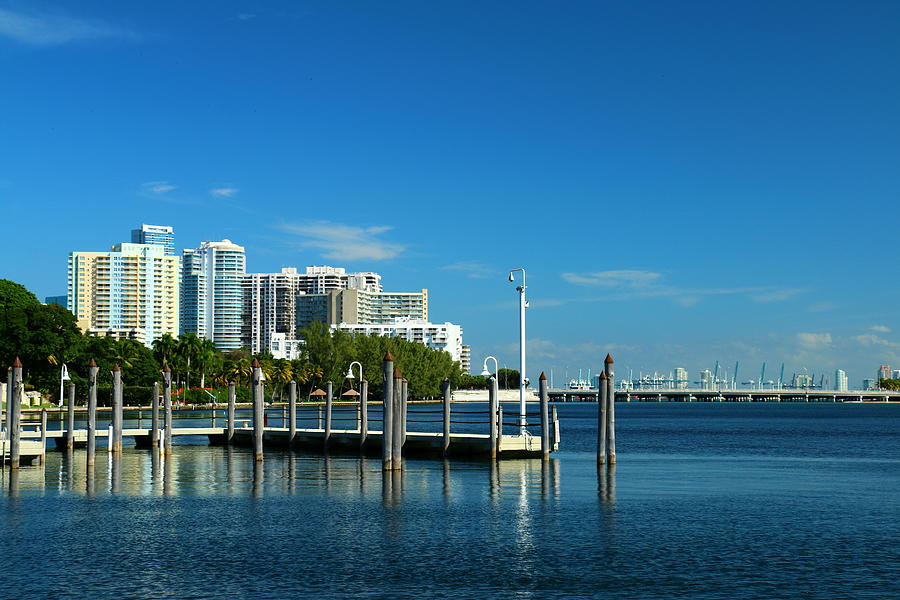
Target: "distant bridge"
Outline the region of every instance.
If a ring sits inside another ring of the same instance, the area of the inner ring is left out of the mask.
[[[900,402],[900,391],[876,390],[859,390],[843,391],[804,389],[761,390],[753,389],[717,390],[676,389],[634,389],[630,390],[616,390],[615,399],[619,402]],[[549,392],[550,400],[558,402],[596,401],[598,389],[585,390],[551,389]]]

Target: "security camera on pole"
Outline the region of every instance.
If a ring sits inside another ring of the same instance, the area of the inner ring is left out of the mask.
[[[514,273],[521,270],[522,276],[522,285],[515,288],[519,293],[520,335],[520,386],[520,415],[519,422],[521,431],[523,435],[525,434],[526,418],[526,387],[528,382],[526,377],[525,322],[525,310],[528,306],[526,298],[526,272],[524,268],[517,268],[510,270],[508,280],[515,283]]]

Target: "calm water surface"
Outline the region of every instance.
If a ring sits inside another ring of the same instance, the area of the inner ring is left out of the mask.
[[[169,462],[153,459],[149,452],[128,448],[115,463],[99,448],[93,477],[86,476],[84,452],[49,453],[46,466],[22,469],[14,482],[5,470],[0,500],[0,597],[9,598],[476,598],[900,598],[897,570],[900,530],[900,405],[680,404],[617,404],[619,463],[613,470],[595,468],[595,404],[562,404],[562,449],[547,466],[533,460],[505,461],[499,464],[409,460],[402,475],[382,477],[379,460],[269,452],[261,470],[246,450],[179,444]]]

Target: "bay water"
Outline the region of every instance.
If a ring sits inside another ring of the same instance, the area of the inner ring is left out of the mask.
[[[900,552],[900,404],[617,404],[618,464],[598,468],[595,457],[597,404],[558,404],[562,442],[549,465],[538,460],[472,461],[407,460],[402,474],[382,475],[380,459],[267,451],[263,467],[256,466],[248,449],[207,446],[202,438],[180,438],[169,461],[130,447],[117,462],[110,460],[101,444],[92,477],[87,476],[84,451],[48,452],[45,466],[0,473],[0,598],[667,598],[736,599],[765,598],[900,598],[896,574]]]

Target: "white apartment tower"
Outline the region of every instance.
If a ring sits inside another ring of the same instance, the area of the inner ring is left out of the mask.
[[[241,341],[242,345],[250,348],[254,354],[266,350],[273,351],[272,344],[275,339],[275,334],[284,334],[277,336],[280,348],[282,343],[296,339],[296,297],[305,293],[300,290],[302,277],[295,268],[282,268],[281,273],[257,273],[245,275],[242,280],[243,310]]]
[[[165,334],[177,335],[179,319],[179,290],[178,257],[166,255],[162,245],[123,243],[113,246],[109,252],[71,252],[68,258],[67,307],[75,316],[86,335],[136,339],[148,346]]]
[[[174,227],[168,226],[142,224],[141,228],[132,230],[132,243],[141,244],[151,244],[164,246],[166,256],[176,256],[174,240]]]
[[[199,337],[212,340],[219,350],[235,349],[241,347],[241,331],[243,312],[242,280],[246,271],[245,247],[233,244],[229,239],[219,241],[205,241],[197,249],[185,249],[182,254],[181,333],[193,332]]]
[[[835,391],[849,391],[849,384],[848,377],[845,371],[838,369],[835,374]]]

